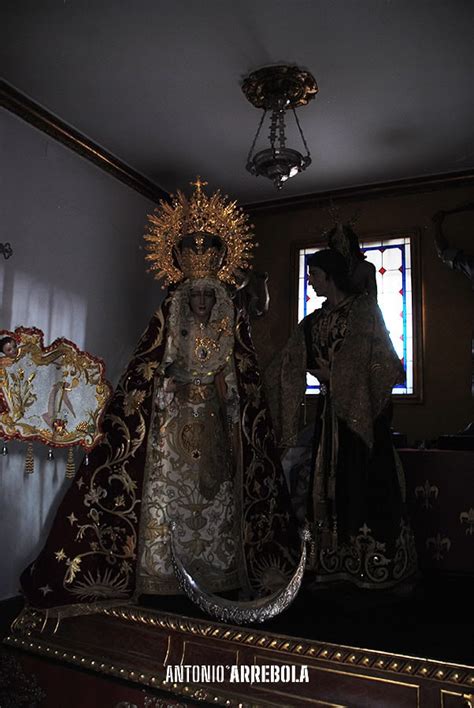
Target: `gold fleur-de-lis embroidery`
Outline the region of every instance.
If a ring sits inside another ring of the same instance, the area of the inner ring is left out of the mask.
[[[467,523],[468,527],[466,530],[466,535],[474,535],[474,508],[470,508],[468,512],[461,512],[459,519],[461,524]]]
[[[439,495],[439,490],[437,486],[431,484],[427,479],[424,484],[424,485],[415,487],[415,497],[423,500],[422,504],[425,509],[429,509],[432,508],[432,500],[436,500]]]
[[[445,559],[443,553],[448,553],[451,547],[451,540],[447,537],[442,537],[439,532],[436,537],[431,537],[426,540],[426,545],[427,549],[432,551],[433,558],[438,561]]]

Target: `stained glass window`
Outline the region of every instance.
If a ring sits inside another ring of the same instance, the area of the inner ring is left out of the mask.
[[[404,367],[406,378],[404,384],[398,384],[393,390],[393,394],[413,394],[414,349],[413,344],[413,302],[411,252],[411,240],[409,236],[361,242],[361,249],[368,261],[375,265],[378,293],[378,302],[395,349]],[[325,298],[316,296],[308,281],[307,272],[307,258],[320,248],[306,248],[299,251],[298,312],[298,321],[321,306]],[[307,378],[307,394],[315,394],[319,392],[319,382],[308,373]]]

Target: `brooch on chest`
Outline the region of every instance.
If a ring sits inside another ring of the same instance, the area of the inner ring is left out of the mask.
[[[220,351],[220,340],[222,336],[230,336],[232,332],[230,325],[229,318],[225,317],[215,325],[215,336],[210,336],[205,333],[206,326],[201,323],[200,328],[200,336],[196,336],[195,341],[194,354],[196,359],[202,363],[207,362],[210,358],[212,354]]]
[[[201,337],[196,337],[195,342],[194,354],[196,359],[201,362],[205,362],[208,361],[212,354],[219,351],[220,347],[218,342],[210,337],[206,336],[199,336]]]

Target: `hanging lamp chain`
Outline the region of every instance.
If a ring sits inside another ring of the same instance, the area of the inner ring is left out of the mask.
[[[264,111],[258,127],[252,144],[247,157],[247,164],[249,164],[251,160],[252,155],[260,132],[267,112],[267,108]]]
[[[270,132],[269,137],[271,149],[273,154],[275,154],[275,144],[277,137],[277,130],[278,114],[277,109],[273,109],[272,112],[270,127]]]
[[[278,122],[279,126],[279,137],[280,149],[284,149],[286,144],[285,127],[285,110],[280,108],[279,114],[279,118]]]
[[[307,157],[310,157],[310,152],[306,141],[298,118],[296,112],[295,108],[292,108],[292,109],[298,129],[307,154]]]

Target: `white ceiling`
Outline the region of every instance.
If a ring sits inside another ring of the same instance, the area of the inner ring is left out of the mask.
[[[473,124],[474,2],[470,0],[239,0],[133,0],[3,0],[0,58],[3,76],[7,81],[168,191],[184,186],[199,172],[210,184],[247,203],[418,176],[461,171],[474,168]],[[261,114],[244,98],[239,85],[248,72],[272,63],[295,63],[312,71],[321,90],[313,102],[297,111],[314,161],[306,173],[291,179],[279,193],[263,177],[256,178],[245,172],[246,157]]]

